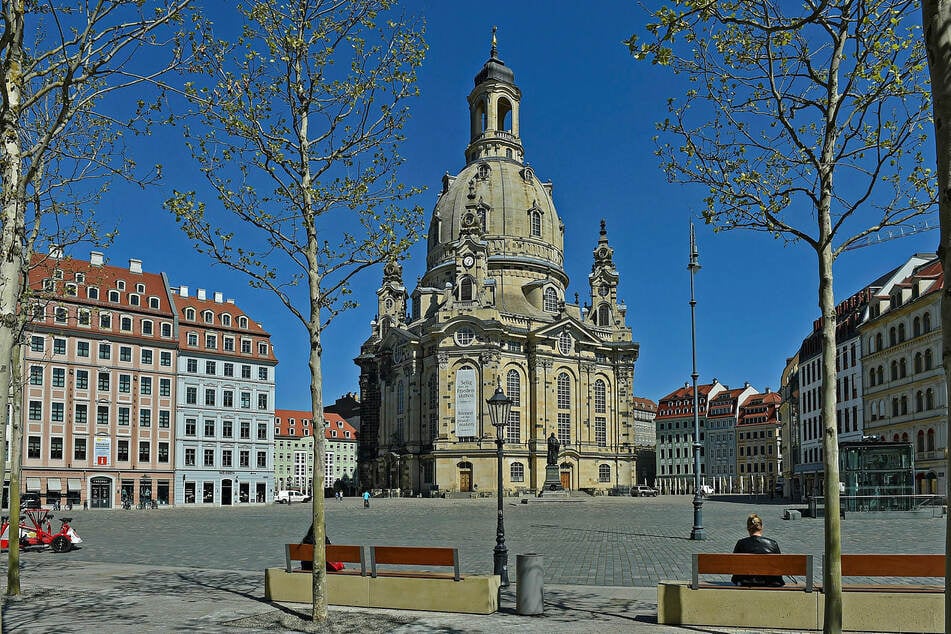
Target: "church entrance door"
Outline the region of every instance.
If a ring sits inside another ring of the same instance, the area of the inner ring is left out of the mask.
[[[560,479],[563,489],[567,490],[571,489],[571,471],[560,471]]]
[[[472,471],[468,469],[461,469],[460,472],[460,492],[472,492]]]

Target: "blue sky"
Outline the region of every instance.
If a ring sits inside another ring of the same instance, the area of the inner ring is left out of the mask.
[[[553,180],[555,205],[566,227],[566,268],[571,280],[567,296],[585,295],[600,219],[605,219],[620,276],[619,296],[628,304],[627,322],[640,346],[634,385],[636,394],[656,400],[691,379],[688,255],[688,222],[702,209],[701,191],[667,183],[653,152],[654,123],[664,118],[666,98],[682,94],[682,84],[665,70],[632,59],[621,42],[645,22],[644,12],[635,1],[560,2],[482,0],[479,4],[418,0],[404,2],[405,10],[425,15],[430,49],[419,77],[420,98],[415,100],[402,151],[407,160],[404,181],[429,187],[419,200],[429,217],[443,173],[461,171],[468,134],[467,96],[474,77],[488,56],[492,25],[498,25],[499,56],[513,70],[522,93],[520,125],[526,157],[542,180]],[[698,361],[699,381],[777,388],[786,358],[794,354],[818,314],[815,257],[808,247],[783,244],[760,234],[743,231],[715,234],[701,223],[697,231],[702,269],[696,276]],[[224,292],[271,333],[278,360],[277,407],[305,410],[310,404],[305,330],[270,294],[249,288],[245,279],[195,253],[161,203],[176,189],[200,188],[199,177],[175,129],[154,136],[135,150],[139,164],[163,163],[164,183],[148,191],[117,185],[99,210],[102,221],[118,223],[119,237],[106,254],[111,264],[125,266],[129,258],[141,258],[147,271],[165,271],[171,284]],[[324,398],[328,402],[347,392],[359,392],[357,367],[352,363],[374,317],[380,269],[359,279],[353,296],[362,306],[338,318],[324,333]],[[836,265],[836,297],[842,299],[916,252],[934,252],[939,233],[932,231],[847,253]],[[404,266],[404,279],[410,292],[425,268],[425,245],[420,243]]]

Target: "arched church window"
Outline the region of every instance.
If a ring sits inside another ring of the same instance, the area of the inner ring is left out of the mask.
[[[498,129],[511,132],[512,128],[512,119],[511,115],[512,109],[511,103],[505,98],[498,99],[497,122]]]
[[[923,333],[927,333],[931,331],[931,320],[930,313],[926,312],[923,316]]]
[[[926,349],[924,357],[924,370],[931,370],[933,366],[933,357],[931,349]]]
[[[611,482],[611,469],[609,465],[605,464],[601,464],[599,467],[599,482]]]
[[[606,385],[603,379],[596,379],[594,387],[594,405],[596,413],[606,413]]]
[[[524,465],[519,462],[513,462],[510,467],[510,478],[512,482],[524,482]]]
[[[571,405],[571,381],[569,375],[563,371],[557,378],[557,409],[570,409]]]
[[[520,407],[520,377],[519,372],[513,369],[508,371],[506,378],[506,394],[512,401],[512,407]]]
[[[486,163],[482,163],[478,166],[477,173],[478,177],[481,181],[487,179],[490,173],[490,166]]]
[[[558,312],[558,297],[555,289],[551,287],[547,287],[543,293],[543,310],[547,312]]]
[[[472,301],[474,293],[474,286],[472,278],[469,276],[465,276],[460,280],[459,295],[458,297],[460,301]]]
[[[530,229],[532,237],[541,237],[541,212],[534,209],[530,211]]]
[[[913,320],[913,325],[912,329],[914,337],[920,336],[921,332],[921,322],[920,317],[916,316]]]
[[[609,326],[611,321],[611,312],[609,307],[607,303],[603,303],[599,305],[597,312],[597,318],[596,323],[600,326]]]
[[[404,385],[402,381],[397,384],[396,393],[396,405],[397,413],[400,414],[404,413],[405,405],[405,390]]]

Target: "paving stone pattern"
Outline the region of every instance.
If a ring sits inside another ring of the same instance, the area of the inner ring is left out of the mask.
[[[820,519],[781,520],[785,504],[768,501],[707,499],[703,507],[704,541],[689,540],[694,515],[690,496],[663,496],[655,498],[591,498],[581,502],[520,504],[516,498],[505,499],[504,516],[511,577],[514,582],[517,553],[542,553],[546,584],[652,587],[661,579],[689,579],[691,555],[697,552],[730,552],[737,539],[745,535],[745,519],[752,511],[764,518],[766,535],[777,539],[784,553],[813,553],[820,578],[824,522]],[[68,511],[84,541],[83,547],[65,556],[71,560],[254,571],[283,564],[283,543],[299,541],[309,527],[309,504],[197,509]],[[375,498],[366,510],[358,498],[326,501],[328,534],[336,544],[439,545],[459,547],[463,572],[488,574],[492,569],[492,552],[495,545],[496,500],[489,498],[467,500]],[[945,517],[861,518],[850,516],[842,521],[842,549],[844,553],[895,552],[942,553],[944,548]]]

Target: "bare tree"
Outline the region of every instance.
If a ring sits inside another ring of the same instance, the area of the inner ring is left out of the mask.
[[[936,178],[939,195],[940,240],[938,254],[941,259],[946,282],[951,279],[951,3],[947,0],[923,0],[922,5],[922,15],[931,82],[937,166]],[[951,395],[951,294],[944,292],[941,299],[942,359],[945,374],[946,394]],[[946,578],[951,576],[951,560],[947,556],[951,551],[951,523],[946,528],[945,558],[946,564]],[[951,623],[951,593],[945,591],[945,615],[946,631]],[[946,462],[945,473],[951,474],[951,453],[946,450]],[[945,408],[945,426],[948,424],[947,402]],[[947,500],[948,488],[946,483],[945,494]]]
[[[705,191],[703,216],[717,230],[748,229],[767,233],[782,241],[803,243],[813,250],[817,258],[818,302],[822,320],[822,405],[825,548],[823,571],[826,632],[841,632],[841,562],[838,448],[836,422],[836,320],[832,264],[848,246],[885,227],[903,224],[933,209],[932,171],[926,167],[923,152],[930,107],[920,22],[915,0],[806,0],[802,2],[683,0],[667,3],[654,14],[644,44],[633,37],[626,43],[634,56],[668,66],[690,83],[684,98],[668,100],[669,118],[659,124],[658,153],[670,181],[699,185]]]
[[[79,241],[107,242],[111,234],[102,234],[94,221],[93,207],[107,189],[110,179],[116,175],[145,184],[154,176],[139,176],[122,142],[123,131],[146,131],[162,97],[160,89],[144,100],[139,92],[126,116],[116,115],[122,108],[105,109],[111,93],[152,83],[161,74],[181,64],[181,34],[176,31],[191,0],[127,2],[112,0],[42,2],[38,0],[2,0],[3,29],[0,38],[0,256],[0,412],[8,413],[11,396],[18,395],[18,345],[30,318],[28,274],[38,242],[63,247]],[[19,407],[14,407],[10,447],[20,447]],[[18,566],[9,565],[7,594],[19,594]],[[0,424],[0,465],[6,465],[5,426]],[[19,507],[11,504],[11,523],[16,534]],[[19,473],[11,476],[11,488],[19,481]],[[11,548],[11,561],[15,564],[16,547]]]
[[[394,0],[297,0],[287,3],[261,0],[241,6],[241,34],[233,45],[206,31],[200,60],[210,77],[207,86],[197,77],[187,94],[200,112],[201,133],[187,132],[187,143],[216,201],[217,218],[206,217],[206,205],[195,192],[179,192],[166,203],[202,253],[247,275],[251,286],[272,291],[307,330],[314,434],[313,521],[315,544],[312,618],[317,622],[327,619],[324,500],[324,451],[321,349],[321,332],[336,315],[353,305],[349,286],[355,275],[380,262],[397,258],[419,237],[423,210],[403,203],[420,190],[400,184],[398,170],[402,161],[397,149],[408,113],[407,100],[416,95],[416,71],[425,53],[421,27],[394,12]]]

